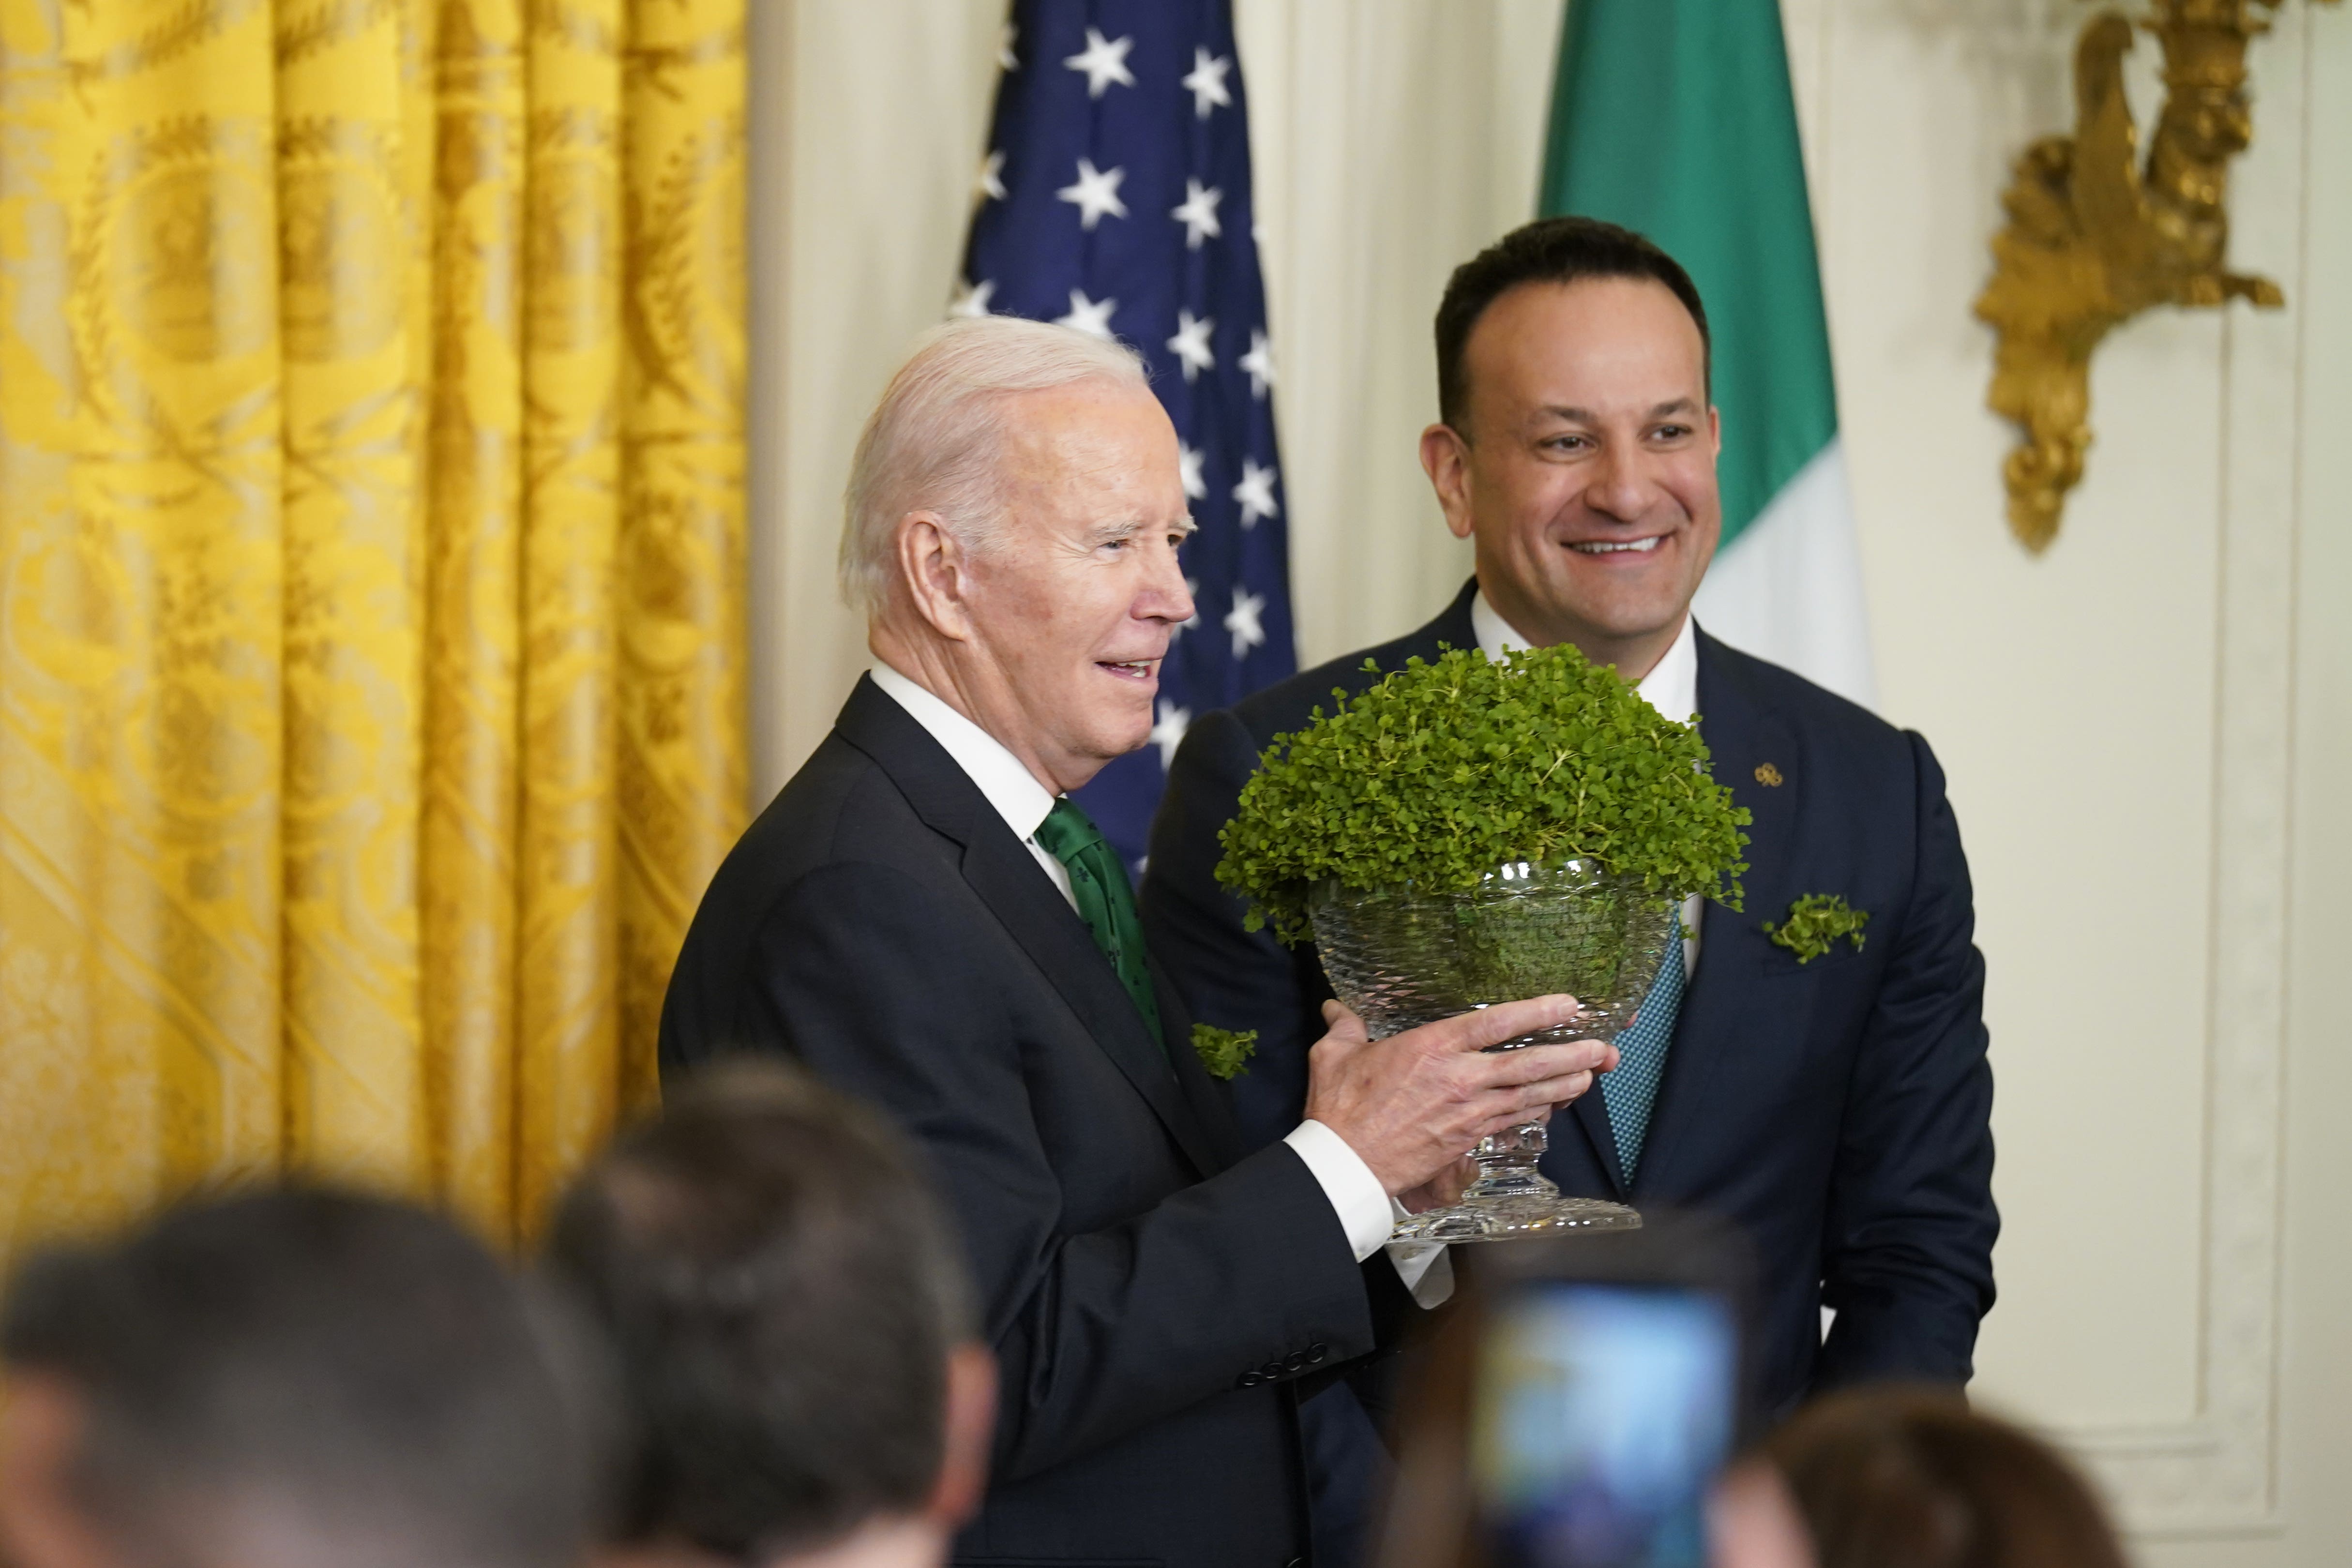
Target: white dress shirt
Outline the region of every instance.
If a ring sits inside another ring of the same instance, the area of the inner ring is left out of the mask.
[[[1696,660],[1695,623],[1686,611],[1677,637],[1652,670],[1636,684],[1636,692],[1663,716],[1686,725],[1696,713]],[[1474,597],[1471,611],[1474,630],[1489,659],[1498,659],[1512,649],[1534,646],[1517,633],[1490,605],[1481,590]],[[1685,983],[1696,971],[1704,898],[1696,894],[1682,904]]]
[[[899,703],[950,756],[1027,848],[1075,910],[1076,907],[1066,867],[1035,838],[1056,799],[1004,745],[929,689],[879,660],[869,672],[877,688]],[[1309,1119],[1285,1139],[1308,1169],[1333,1206],[1360,1263],[1381,1250],[1402,1209],[1364,1162],[1335,1131]],[[1402,1279],[1423,1306],[1435,1306],[1452,1292],[1451,1268],[1433,1268],[1433,1259],[1442,1262],[1443,1247],[1401,1246],[1388,1248]]]

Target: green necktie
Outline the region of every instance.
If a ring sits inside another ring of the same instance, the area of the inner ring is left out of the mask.
[[[1131,889],[1123,868],[1094,823],[1078,805],[1066,797],[1058,799],[1035,834],[1036,841],[1066,867],[1077,911],[1144,1019],[1155,1041],[1166,1049],[1145,952],[1144,940]]]

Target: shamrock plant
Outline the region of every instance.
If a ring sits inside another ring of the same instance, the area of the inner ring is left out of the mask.
[[[1247,1070],[1247,1064],[1255,1054],[1258,1037],[1257,1030],[1234,1031],[1198,1022],[1192,1027],[1192,1044],[1207,1073],[1226,1081]]]
[[[1748,814],[1706,771],[1708,753],[1695,728],[1663,718],[1609,667],[1594,667],[1569,644],[1489,659],[1479,650],[1448,650],[1433,662],[1415,658],[1351,699],[1338,690],[1330,714],[1318,707],[1305,729],[1276,738],[1224,830],[1217,879],[1248,903],[1250,929],[1269,925],[1286,943],[1307,938],[1307,889],[1326,879],[1356,892],[1408,888],[1431,891],[1470,891],[1507,862],[1550,868],[1579,858],[1674,898],[1700,891],[1738,910]]]
[[[1763,921],[1761,929],[1776,943],[1795,953],[1801,966],[1828,953],[1840,937],[1848,938],[1857,952],[1866,944],[1864,930],[1872,917],[1868,912],[1853,909],[1842,896],[1823,893],[1804,895],[1794,900],[1783,922]]]

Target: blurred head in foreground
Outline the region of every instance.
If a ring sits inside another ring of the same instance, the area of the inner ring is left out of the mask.
[[[937,1563],[982,1495],[993,1411],[993,1362],[977,1342],[960,1257],[929,1192],[877,1115],[784,1065],[739,1059],[709,1070],[670,1100],[663,1117],[622,1138],[574,1188],[560,1213],[551,1245],[554,1271],[579,1286],[619,1349],[635,1453],[617,1535],[623,1556],[772,1565],[823,1555],[828,1563]]]
[[[1811,1529],[1821,1568],[2124,1568],[2126,1561],[2103,1509],[2083,1479],[2049,1447],[2011,1426],[1972,1411],[1948,1390],[1881,1387],[1832,1395],[1807,1407],[1767,1443],[1764,1455],[1780,1470]]]
[[[602,1423],[582,1345],[480,1247],[441,1219],[402,1205],[328,1191],[279,1191],[176,1207],[118,1240],[47,1250],[18,1271],[0,1321],[9,1394],[0,1423],[0,1534],[16,1568],[565,1568],[588,1544]]]

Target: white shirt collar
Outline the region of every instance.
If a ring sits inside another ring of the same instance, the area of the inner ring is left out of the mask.
[[[1687,724],[1696,711],[1696,655],[1694,620],[1686,611],[1675,639],[1653,669],[1636,685],[1636,692],[1663,716]],[[1499,659],[1510,649],[1531,647],[1492,606],[1481,589],[1475,596],[1471,609],[1473,626],[1481,647],[1490,659]]]
[[[878,659],[868,671],[876,685],[900,704],[931,735],[977,786],[1019,839],[1031,840],[1054,807],[1055,799],[1009,749],[937,695]]]

